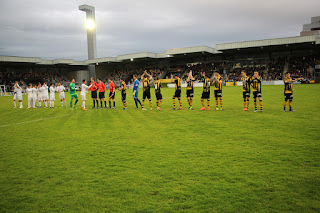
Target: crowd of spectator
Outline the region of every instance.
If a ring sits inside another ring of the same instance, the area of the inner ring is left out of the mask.
[[[35,84],[40,82],[41,83],[45,82],[49,84],[53,83],[55,84],[59,82],[63,84],[67,82],[67,79],[57,72],[35,72],[31,70],[29,70],[25,72],[19,71],[21,72],[13,71],[6,71],[0,72],[0,85],[5,85],[7,91],[11,91],[13,90],[14,82],[17,80],[22,87],[26,87],[27,85],[25,84],[29,83],[33,83]]]
[[[208,77],[212,77],[213,73],[217,70],[228,82],[240,81],[241,77],[241,71],[245,70],[248,76],[252,76],[255,71],[258,71],[263,80],[267,81],[278,80],[282,80],[283,76],[285,70],[289,70],[292,74],[292,76],[299,77],[310,80],[313,79],[313,69],[315,60],[319,60],[319,56],[315,57],[299,57],[288,59],[284,58],[280,58],[272,60],[254,63],[249,61],[245,64],[238,64],[230,62],[222,62],[218,64],[210,63],[199,63],[189,64],[182,66],[174,66],[166,68],[147,68],[148,73],[152,75],[154,79],[158,77],[160,78],[169,79],[173,75],[178,75],[184,83],[187,78],[187,73],[192,70],[193,75],[197,81],[201,79],[200,72],[205,72]],[[62,84],[67,85],[68,81],[62,74],[61,72],[50,71],[36,72],[31,69],[24,72],[20,70],[21,71],[8,70],[0,72],[0,85],[4,85],[7,87],[7,91],[11,91],[13,87],[14,81],[18,81],[22,86],[26,86],[26,83],[32,83],[45,82],[49,84],[61,82]],[[113,77],[115,84],[120,86],[120,79],[123,78],[129,86],[133,84],[132,76],[137,75],[139,80],[145,69],[145,68],[141,69],[117,69],[107,73],[103,80],[106,83],[109,77]]]

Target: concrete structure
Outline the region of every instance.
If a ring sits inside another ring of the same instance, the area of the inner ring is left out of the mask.
[[[311,23],[309,24],[304,24],[303,26],[303,30],[300,34],[301,36],[314,35],[320,35],[320,16],[316,16],[318,17],[312,17],[311,19]]]
[[[158,62],[163,60],[176,61],[176,59],[185,59],[189,63],[197,62],[197,58],[206,56],[207,57],[214,57],[218,60],[225,58],[230,54],[234,55],[234,57],[244,58],[252,56],[250,55],[244,55],[245,52],[251,52],[255,55],[265,54],[269,52],[288,52],[283,54],[292,54],[296,50],[301,50],[309,52],[313,55],[313,51],[319,52],[320,46],[320,36],[316,35],[312,35],[308,36],[303,36],[280,38],[239,42],[221,44],[217,44],[215,48],[204,46],[200,46],[169,49],[162,53],[153,53],[147,52],[122,55],[115,57],[107,57],[90,59],[83,61],[76,61],[72,59],[65,59],[45,60],[40,58],[32,57],[2,56],[0,56],[0,62],[15,63],[26,63],[44,65],[58,65],[60,64],[72,66],[80,66],[84,67],[90,65],[100,66],[102,64],[108,64],[135,63],[148,60],[149,61],[153,60]],[[241,52],[243,54],[234,54]]]
[[[88,59],[91,60],[95,59],[97,54],[96,45],[96,35],[95,16],[95,8],[91,6],[85,4],[79,6],[79,10],[86,12],[86,23],[91,25],[93,26],[87,26],[87,36],[88,54]],[[90,76],[92,77],[96,77],[95,68],[95,66],[93,65],[88,65],[89,73]]]
[[[225,64],[241,64],[241,66],[249,66],[253,64],[266,64],[270,61],[280,58],[285,58],[285,60],[290,61],[290,58],[299,57],[310,57],[319,60],[320,56],[320,35],[310,35],[308,36],[301,36],[261,40],[238,42],[221,44],[217,44],[215,48],[206,46],[200,46],[169,49],[161,53],[151,53],[149,52],[120,55],[116,57],[109,57],[90,59],[83,61],[77,61],[70,59],[45,60],[40,58],[26,57],[0,56],[0,71],[8,71],[17,70],[22,72],[26,70],[31,69],[35,71],[39,70],[52,71],[57,70],[69,79],[72,77],[79,81],[94,76],[91,71],[90,75],[85,73],[89,66],[94,68],[98,77],[104,78],[108,72],[112,72],[115,70],[127,70],[134,71],[135,69],[156,68],[168,70],[172,67],[183,66],[192,63],[211,63],[220,64],[222,68],[219,70],[224,70]],[[318,65],[320,61],[315,61],[310,69],[316,69],[316,78],[320,80],[320,69]],[[225,72],[229,71],[226,67]]]

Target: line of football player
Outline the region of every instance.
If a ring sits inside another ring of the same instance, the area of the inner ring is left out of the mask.
[[[55,93],[59,93],[60,105],[61,108],[68,107],[66,102],[65,95],[66,88],[60,83],[56,86],[52,83],[49,88],[46,83],[35,85],[30,84],[26,90],[28,97],[28,108],[41,108],[42,101],[46,109],[49,102],[49,108],[55,108]],[[86,80],[83,80],[80,94],[82,102],[81,110],[86,110],[86,93],[91,90],[91,96],[93,103],[93,108],[115,108],[115,85],[111,76],[109,79],[109,90],[108,105],[105,97],[106,85],[98,78],[96,83],[94,78],[91,78],[91,82],[88,87]],[[218,72],[215,72],[212,80],[203,72],[200,73],[203,90],[201,97],[202,110],[210,110],[210,92],[211,84],[213,84],[215,101],[215,110],[223,110],[222,89],[223,79]],[[250,100],[250,93],[252,87],[254,104],[254,112],[258,112],[257,100],[259,100],[260,108],[260,112],[263,112],[263,106],[261,86],[262,79],[256,71],[252,77],[247,76],[246,72],[242,70],[241,75],[244,105],[243,111],[248,111]],[[150,89],[153,78],[146,70],[141,76],[143,91],[142,102],[138,97],[140,83],[136,74],[133,77],[133,97],[135,104],[135,109],[139,109],[139,104],[142,110],[146,110],[145,105],[145,100],[148,99],[151,111],[153,109]],[[288,101],[289,103],[289,111],[295,111],[292,109],[293,93],[293,83],[299,79],[293,80],[289,72],[287,72],[284,81],[285,88],[284,93],[285,98],[283,111],[285,112]],[[178,75],[171,75],[171,82],[175,84],[175,91],[172,98],[173,102],[173,106],[172,110],[182,110],[181,91],[181,80]],[[191,71],[187,73],[187,80],[186,95],[188,103],[188,109],[193,111],[194,83],[195,79]],[[156,102],[157,110],[161,110],[161,104],[163,100],[161,91],[162,85],[160,78],[156,78],[153,83],[155,90]],[[75,85],[75,79],[72,79],[69,88],[70,100],[70,109],[77,108],[78,97]],[[16,81],[14,87],[14,96],[13,98],[14,108],[16,108],[16,99],[19,103],[19,108],[23,108],[22,101],[22,89]],[[121,78],[121,83],[118,89],[121,93],[121,98],[123,105],[123,109],[127,111],[126,92],[126,82]],[[176,98],[179,103],[179,107],[176,106]],[[75,104],[72,103],[75,98]],[[207,102],[205,106],[205,99]]]

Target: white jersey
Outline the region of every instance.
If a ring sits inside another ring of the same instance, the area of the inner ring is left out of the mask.
[[[28,96],[28,100],[30,98],[33,98],[33,88],[27,88],[26,91]]]
[[[46,96],[50,95],[48,93],[48,86],[44,85],[40,88],[41,93],[42,91],[42,96],[48,97]]]
[[[32,88],[33,94],[33,98],[37,99],[35,98],[37,98],[38,90],[37,88]]]
[[[16,96],[21,95],[22,97],[22,88],[17,84],[15,84],[14,87],[14,93],[18,95]]]
[[[50,91],[50,99],[51,101],[55,101],[55,94],[56,88],[51,86],[49,89]]]
[[[38,99],[40,101],[42,101],[42,96],[41,87],[37,89]]]
[[[51,86],[49,89],[50,91],[50,95],[54,95],[54,94],[56,90],[56,88]]]
[[[14,87],[14,97],[13,98],[14,100],[17,99],[20,101],[22,100],[22,88],[17,84],[15,84]]]
[[[82,84],[81,89],[81,91],[80,95],[87,95],[85,94],[89,91],[88,90],[91,86],[92,85],[88,86],[86,84]]]
[[[65,92],[65,87],[62,85],[59,86],[58,87],[57,85],[56,90],[59,94],[60,101],[61,100],[65,99],[65,94],[64,90]]]
[[[64,93],[65,89],[66,88],[62,85],[56,87],[56,91],[61,94],[62,93]]]

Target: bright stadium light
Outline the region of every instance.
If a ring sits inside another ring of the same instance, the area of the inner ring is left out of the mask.
[[[91,60],[96,58],[96,32],[95,13],[95,8],[92,6],[84,4],[79,6],[79,10],[80,10],[86,13],[86,20],[85,25],[87,33],[88,57],[88,59]],[[89,66],[88,64],[89,73],[90,77],[95,77],[96,75],[95,70],[95,66],[94,64],[90,64]]]
[[[88,19],[86,22],[86,28],[89,30],[93,30],[95,27],[95,23],[92,19]]]

